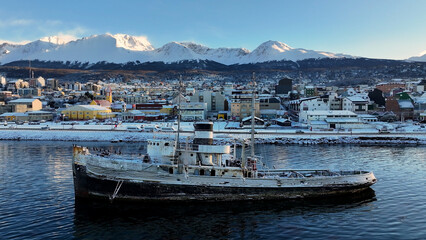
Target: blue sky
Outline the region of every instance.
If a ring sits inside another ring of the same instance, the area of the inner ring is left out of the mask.
[[[267,40],[274,40],[286,43],[292,47],[327,51],[376,58],[403,59],[420,54],[426,50],[426,0],[407,0],[403,1],[385,0],[356,0],[316,1],[302,0],[288,1],[246,0],[242,1],[226,0],[208,0],[188,1],[184,0],[164,1],[160,0],[144,1],[107,0],[63,1],[54,0],[36,1],[13,0],[15,1],[0,1],[0,40],[16,41],[35,40],[45,36],[64,34],[80,37],[106,33],[123,33],[140,36],[146,36],[154,47],[159,47],[171,41],[193,41],[211,47],[244,47],[251,50]]]

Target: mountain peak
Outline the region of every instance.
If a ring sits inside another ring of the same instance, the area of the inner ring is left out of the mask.
[[[51,43],[58,45],[62,45],[72,41],[75,41],[77,38],[71,35],[59,35],[57,36],[49,36],[41,38],[40,41]]]
[[[116,39],[117,43],[117,47],[121,47],[129,50],[136,51],[151,51],[155,49],[147,39],[147,37],[143,36],[133,36],[125,34],[117,34],[113,35],[111,34],[109,35]]]
[[[293,49],[286,44],[278,41],[269,40],[261,44],[257,49],[265,49],[269,48],[279,52],[284,52]]]
[[[422,52],[417,56],[410,57],[408,60],[411,61],[415,61],[426,62],[426,50]]]

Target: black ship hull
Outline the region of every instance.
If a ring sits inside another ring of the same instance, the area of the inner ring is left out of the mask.
[[[91,175],[86,173],[86,167],[82,165],[73,164],[74,185],[76,198],[83,199],[113,200],[116,201],[230,201],[253,200],[273,200],[286,199],[309,198],[326,198],[332,196],[348,196],[362,192],[370,188],[371,184],[339,186],[309,187],[278,187],[274,188],[252,187],[207,186],[195,185],[186,185],[164,184],[153,182],[147,182],[123,181],[121,185],[118,180],[109,179]],[[119,184],[119,190],[114,194]]]

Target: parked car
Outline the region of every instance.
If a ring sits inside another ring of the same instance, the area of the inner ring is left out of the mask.
[[[160,130],[160,129],[157,125],[151,126],[148,125],[147,127],[146,124],[143,128],[143,131],[148,132],[155,132]]]
[[[165,132],[174,132],[177,130],[175,128],[171,127],[162,127],[160,130],[160,131]]]
[[[40,125],[40,122],[29,122],[29,125]]]
[[[296,130],[295,133],[299,134],[303,134],[305,132],[301,130]]]
[[[50,130],[50,127],[48,126],[43,126],[42,125],[41,130]]]
[[[130,132],[139,132],[143,130],[138,126],[127,126],[126,130]]]

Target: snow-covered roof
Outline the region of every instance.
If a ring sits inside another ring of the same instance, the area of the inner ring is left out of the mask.
[[[352,102],[363,102],[367,103],[369,102],[365,99],[364,99],[360,96],[352,96],[348,97],[345,97]]]
[[[241,120],[242,122],[247,121],[251,119],[251,116],[247,116],[249,117],[246,117]],[[255,117],[255,120],[265,121],[264,120],[257,117]]]
[[[283,123],[286,122],[292,122],[288,119],[282,118],[278,118],[274,120],[277,122]]]
[[[324,121],[323,121],[313,120],[315,121],[310,121],[310,124],[313,125],[326,125],[328,124]]]
[[[407,100],[403,100],[402,102],[401,100],[399,101],[398,102],[400,108],[406,108],[404,109],[409,108],[414,108],[414,107],[411,101]]]
[[[11,112],[7,112],[9,113],[4,113],[0,115],[0,117],[15,116],[28,116],[28,115],[27,113]]]
[[[240,123],[236,122],[228,122],[225,127],[226,129],[235,128],[240,128]]]
[[[361,121],[357,118],[327,118],[324,120],[328,123],[360,123]]]
[[[362,119],[377,119],[377,117],[373,115],[367,114],[358,114],[358,117]]]
[[[311,111],[307,111],[307,115],[317,115],[330,116],[328,115],[341,116],[345,115],[358,116],[354,112],[346,110],[313,110]]]
[[[84,109],[85,110],[97,111],[110,110],[106,108],[101,106],[95,105],[76,105],[74,106],[73,106],[69,108],[65,109],[66,110],[80,110]]]
[[[31,103],[39,99],[17,99],[9,101],[9,103]]]
[[[271,109],[262,109],[261,111],[260,109],[260,114],[277,114],[277,111],[279,110]]]
[[[49,114],[53,112],[45,111],[30,111],[26,113],[31,114]]]

